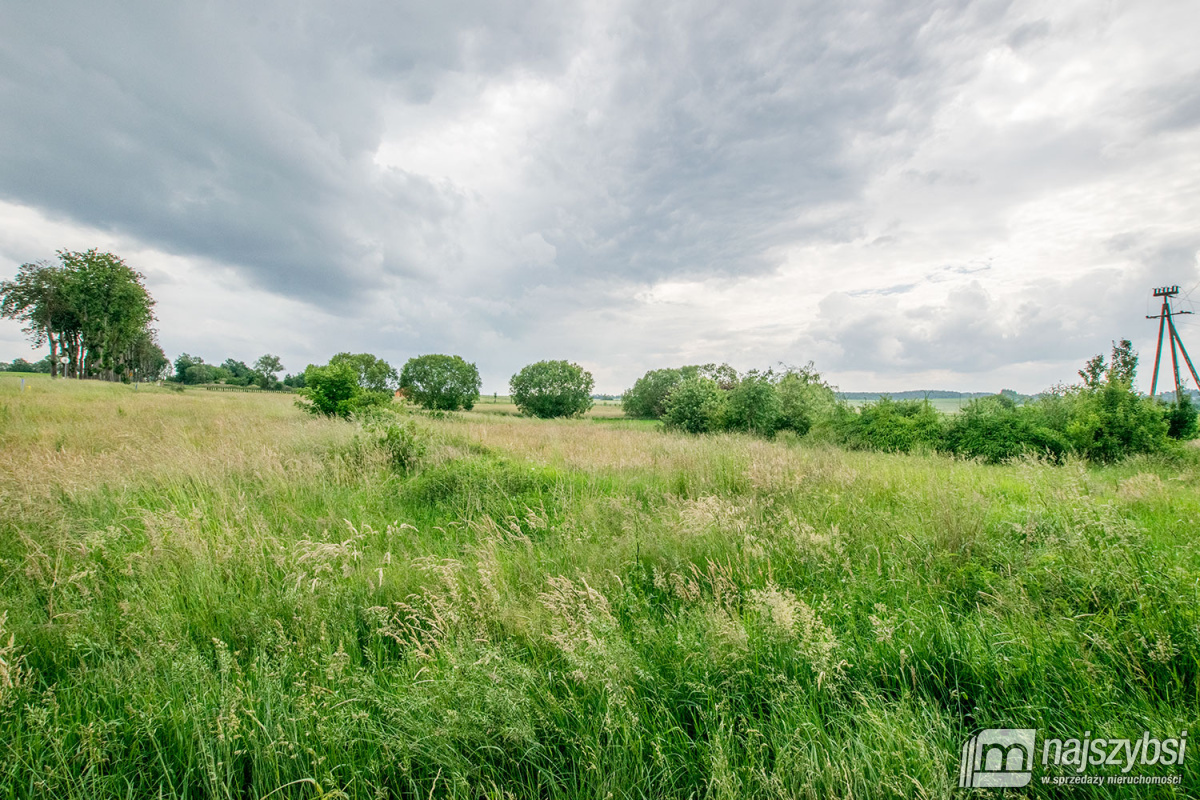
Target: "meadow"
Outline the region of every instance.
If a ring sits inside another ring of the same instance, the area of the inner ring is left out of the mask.
[[[956,796],[962,742],[979,728],[1038,728],[1040,736],[1160,738],[1196,730],[1200,701],[1200,462],[1186,453],[1094,466],[1071,460],[1057,467],[1029,458],[994,466],[937,455],[851,452],[784,434],[773,441],[733,434],[694,437],[620,419],[531,420],[487,406],[452,415],[400,412],[423,451],[401,469],[360,425],[303,414],[288,395],[189,391],[36,378],[20,393],[15,375],[0,380],[0,797],[429,798],[939,798]],[[1005,797],[1192,797],[1200,793],[1198,757],[1190,751],[1180,767],[1135,767],[1133,774],[1179,774],[1180,787],[1028,786]]]

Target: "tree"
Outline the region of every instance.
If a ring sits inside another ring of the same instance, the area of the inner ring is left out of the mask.
[[[72,277],[66,284],[68,300],[79,320],[79,340],[76,346],[85,350],[76,356],[76,362],[85,358],[81,366],[83,375],[97,374],[109,380],[115,380],[125,367],[119,360],[119,353],[154,320],[152,308],[154,303],[144,285],[144,277],[130,267],[118,256],[93,249],[85,252],[59,251],[58,255],[63,266]]]
[[[1199,415],[1188,394],[1180,394],[1165,410],[1165,415],[1168,422],[1168,437],[1179,440],[1188,440],[1196,438],[1200,424]]]
[[[510,392],[514,402],[523,414],[544,418],[578,416],[586,412],[592,405],[591,393],[594,387],[593,375],[577,364],[559,360],[538,362],[525,367],[510,379]]]
[[[781,424],[782,408],[779,395],[773,381],[773,372],[761,373],[753,369],[743,377],[728,393],[724,423],[726,428],[772,437]]]
[[[229,373],[229,375],[223,382],[233,385],[245,386],[252,382],[257,376],[256,372],[243,362],[229,358],[222,363],[220,368]]]
[[[475,365],[467,362],[459,356],[431,354],[408,359],[401,372],[399,382],[400,388],[413,400],[427,409],[454,410],[461,408],[470,410],[478,398],[481,385],[480,375]]]
[[[390,393],[395,390],[398,380],[398,376],[395,369],[387,362],[371,354],[366,353],[354,354],[345,352],[337,354],[330,359],[330,366],[341,364],[350,365],[355,371],[357,383],[360,387],[369,391]]]
[[[663,420],[667,428],[698,434],[720,430],[724,424],[726,395],[715,381],[710,378],[697,376],[685,379],[673,388],[666,399]]]
[[[1153,398],[1141,397],[1132,388],[1138,357],[1128,339],[1113,344],[1111,364],[1105,370],[1103,357],[1099,355],[1089,360],[1080,374],[1084,384],[1066,391],[1063,400],[1066,411],[1064,436],[1076,452],[1093,461],[1111,462],[1130,454],[1159,451],[1166,446],[1172,422]]]
[[[284,368],[279,357],[271,354],[264,354],[257,359],[254,365],[254,371],[261,375],[269,376],[273,381],[278,373],[284,370]]]
[[[144,278],[117,256],[92,249],[85,252],[59,251],[59,264],[40,263],[22,265],[15,279],[0,283],[0,315],[26,323],[25,331],[36,345],[49,344],[53,372],[63,354],[67,359],[67,374],[73,377],[99,376],[108,380],[128,379],[133,371],[132,359],[137,339],[151,330],[154,302],[144,285]]]
[[[58,374],[59,350],[65,331],[76,328],[79,323],[67,301],[66,284],[69,276],[63,268],[44,262],[22,264],[15,278],[11,281],[0,282],[0,316],[25,323],[24,332],[32,338],[34,347],[47,343],[50,349],[50,373],[53,378]]]
[[[666,398],[672,389],[685,378],[683,369],[664,368],[649,371],[636,381],[633,386],[622,394],[622,407],[626,416],[634,418],[649,419],[659,419],[664,415]]]
[[[345,418],[368,407],[388,404],[391,400],[390,393],[364,389],[360,384],[359,372],[352,363],[343,360],[326,366],[309,365],[304,372],[305,386],[299,390],[302,399],[296,403],[301,408],[315,415],[334,416]]]
[[[831,423],[835,417],[838,400],[833,388],[821,377],[811,362],[802,367],[787,367],[777,380],[777,387],[780,403],[780,413],[779,428],[791,430],[800,435],[806,435],[815,425]]]
[[[186,367],[182,382],[189,385],[196,385],[213,383],[218,376],[216,367],[202,363],[196,363]]]
[[[276,374],[284,369],[279,357],[271,354],[265,354],[256,360],[249,378],[262,389],[273,389],[278,387],[280,383]]]
[[[198,365],[205,365],[203,357],[193,356],[183,352],[174,362],[175,372],[175,378],[178,382],[187,383],[187,372],[190,367]]]
[[[129,379],[139,382],[159,380],[170,371],[171,364],[156,339],[152,330],[147,329],[140,332],[138,336],[128,344],[121,356],[121,362],[126,365],[129,371]]]

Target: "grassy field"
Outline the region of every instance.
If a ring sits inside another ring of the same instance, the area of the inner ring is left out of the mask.
[[[22,393],[13,375],[0,378],[0,797],[931,798],[968,795],[957,787],[960,748],[976,728],[1037,728],[1041,737],[1174,737],[1200,722],[1200,469],[1195,461],[1135,460],[1107,468],[1022,462],[992,467],[935,456],[895,456],[728,435],[694,439],[627,422],[529,420],[486,408],[437,418],[411,415],[426,451],[418,467],[402,473],[352,423],[308,418],[284,395],[202,392],[33,379]],[[1006,797],[1193,797],[1200,793],[1200,767],[1190,746],[1182,766],[1135,766],[1130,774],[1181,775],[1180,787],[1029,786]]]

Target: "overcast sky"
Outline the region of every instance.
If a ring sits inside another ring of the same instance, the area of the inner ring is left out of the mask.
[[[290,372],[343,350],[375,352],[396,364],[427,352],[457,353],[479,364],[486,392],[505,392],[509,375],[532,360],[567,358],[593,370],[598,391],[619,392],[649,368],[714,361],[744,369],[810,361],[845,390],[1035,390],[1072,378],[1083,360],[1127,336],[1142,350],[1146,388],[1154,337],[1149,291],[1156,283],[1200,284],[1200,3],[1182,2],[913,2],[830,0],[807,2],[406,2],[253,2],[0,3],[0,279],[63,248],[112,250],[146,275],[168,357],[187,351],[211,362],[277,352]],[[15,323],[0,320],[0,360],[35,357]],[[1187,321],[1180,332],[1200,356],[1200,325]]]

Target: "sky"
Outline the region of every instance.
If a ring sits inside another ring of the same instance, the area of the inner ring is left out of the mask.
[[[1200,289],[1200,5],[1193,0],[1003,2],[852,0],[685,2],[450,0],[441,3],[294,0],[249,2],[0,3],[0,279],[59,250],[108,249],[142,272],[155,299],[159,339],[170,359],[185,351],[213,362],[277,353],[291,373],[340,351],[373,352],[395,364],[431,351],[458,354],[479,366],[486,393],[505,392],[509,376],[534,360],[568,359],[592,371],[599,392],[619,393],[650,368],[725,361],[742,370],[808,362],[846,391],[936,389],[1033,392],[1073,379],[1085,359],[1128,337],[1142,353],[1141,386],[1147,388],[1157,329],[1150,290],[1165,283]],[[0,360],[36,357],[16,323],[0,320]],[[1200,323],[1183,316],[1179,332],[1200,356]]]

